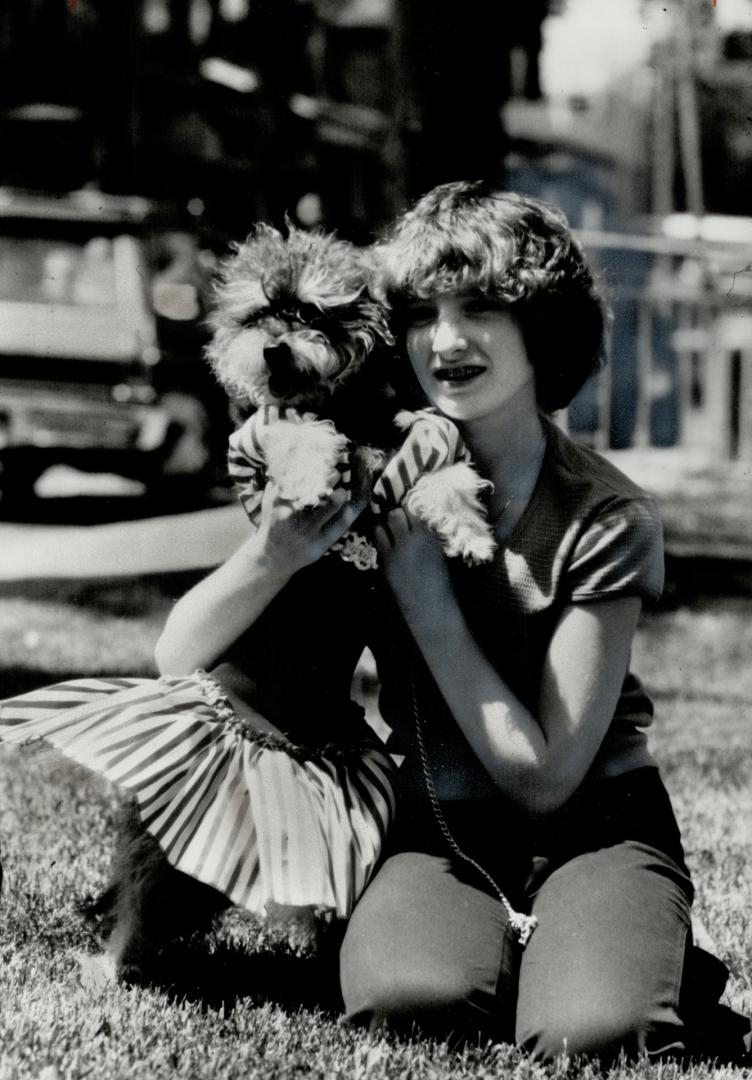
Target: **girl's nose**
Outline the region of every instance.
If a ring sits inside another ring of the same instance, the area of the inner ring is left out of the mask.
[[[438,321],[434,334],[432,344],[434,353],[443,356],[450,356],[463,351],[467,348],[467,341],[459,332],[457,325],[452,319],[443,318]]]

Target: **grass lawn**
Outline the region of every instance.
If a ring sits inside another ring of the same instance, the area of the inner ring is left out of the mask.
[[[322,976],[314,960],[276,955],[272,964],[289,992],[285,1002],[270,1000],[248,975],[247,993],[226,1004],[201,1002],[190,996],[176,1001],[161,992],[82,980],[78,955],[93,951],[93,942],[78,916],[76,904],[99,889],[105,879],[118,800],[111,788],[51,754],[0,749],[0,839],[5,876],[0,911],[0,1080],[139,1077],[232,1078],[311,1076],[325,1078],[456,1078],[601,1076],[598,1067],[564,1063],[550,1070],[532,1066],[512,1048],[497,1046],[452,1050],[445,1043],[366,1036],[337,1025],[336,1013],[294,1001]],[[654,743],[676,805],[698,889],[697,909],[732,972],[726,1000],[738,1009],[752,1011],[752,705],[752,622],[748,600],[701,601],[645,618],[636,645],[633,665],[654,693],[657,715]],[[77,673],[151,674],[151,651],[172,594],[182,592],[183,582],[166,590],[140,582],[133,586],[39,586],[37,593],[5,586],[0,596],[0,644],[2,691],[5,695]],[[744,1075],[741,1069],[645,1064],[612,1069],[614,1078],[712,1078]],[[253,940],[253,930],[231,918],[201,948],[202,962],[226,958],[237,942]],[[264,973],[268,955],[243,960],[243,971]]]

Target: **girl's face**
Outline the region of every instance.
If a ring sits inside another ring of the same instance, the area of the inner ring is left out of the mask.
[[[407,350],[413,368],[422,388],[432,403],[447,417],[459,423],[481,419],[503,410],[512,398],[522,394],[535,407],[534,371],[527,354],[520,329],[508,304],[477,294],[448,294],[414,302],[407,310]]]

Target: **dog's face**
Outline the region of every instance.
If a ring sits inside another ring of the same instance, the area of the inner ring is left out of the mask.
[[[282,404],[315,409],[363,364],[377,343],[391,343],[384,308],[368,294],[369,271],[364,255],[353,245],[330,236],[291,229],[287,238],[268,226],[260,226],[225,264],[217,292],[217,305],[212,321],[215,333],[207,354],[218,377],[232,396],[249,405]]]

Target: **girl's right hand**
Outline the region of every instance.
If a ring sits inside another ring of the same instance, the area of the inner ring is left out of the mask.
[[[449,588],[447,560],[435,533],[429,531],[423,523],[405,507],[401,505],[388,513],[374,532],[374,540],[387,581],[403,613],[409,622],[416,618],[432,619],[433,604],[440,590]]]
[[[257,528],[229,559],[191,589],[172,609],[156,648],[156,660],[160,673],[174,675],[189,674],[198,668],[209,669],[241,635],[251,626],[298,570],[317,561],[350,526],[363,508],[364,502],[347,502],[347,492],[340,488],[323,505],[307,510],[295,510],[270,483],[263,494]]]
[[[265,563],[274,572],[285,576],[315,562],[345,533],[365,507],[365,501],[348,501],[348,494],[341,486],[321,505],[309,509],[295,510],[289,502],[281,497],[274,483],[268,483],[265,489],[261,504],[261,513],[255,540]]]

